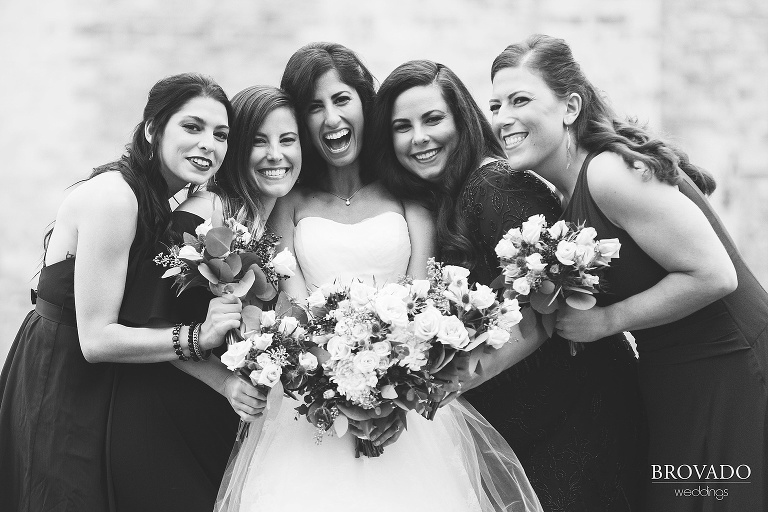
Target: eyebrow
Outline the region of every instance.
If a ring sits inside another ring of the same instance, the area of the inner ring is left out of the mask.
[[[184,116],[195,120],[201,124],[206,124],[205,120],[199,116],[191,115]],[[215,128],[220,129],[222,128],[229,129],[229,125],[223,124],[215,127]]]
[[[432,110],[425,112],[419,116],[419,117],[423,118],[431,115],[435,113],[439,113],[443,114],[447,113],[441,109],[432,109]],[[405,118],[397,118],[392,120],[392,123],[399,122],[406,122],[409,120]]]

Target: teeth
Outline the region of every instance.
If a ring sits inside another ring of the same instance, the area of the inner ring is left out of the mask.
[[[331,140],[335,140],[340,138],[350,133],[349,129],[342,129],[336,132],[324,135],[325,138]]]
[[[512,134],[514,135],[505,136],[504,139],[505,143],[507,146],[511,146],[516,145],[520,143],[525,139],[527,135],[525,134]]]
[[[432,150],[414,155],[414,159],[415,158],[420,161],[428,160],[434,156],[438,153],[438,149],[433,149],[435,150]]]
[[[208,160],[203,158],[191,157],[189,160],[193,163],[199,166],[204,167],[209,167],[213,164]]]
[[[287,168],[278,168],[276,169],[260,169],[259,172],[265,176],[269,178],[281,178],[287,174],[288,170]]]

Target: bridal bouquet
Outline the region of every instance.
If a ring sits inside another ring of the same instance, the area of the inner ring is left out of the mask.
[[[356,282],[345,287],[337,283],[321,285],[307,300],[310,319],[306,329],[314,343],[323,350],[321,360],[323,374],[309,380],[306,386],[305,404],[298,409],[318,428],[318,439],[332,427],[339,437],[346,432],[349,422],[343,411],[351,407],[378,411],[386,407],[416,410],[431,418],[437,408],[440,384],[432,375],[445,366],[458,351],[469,351],[483,343],[498,348],[509,340],[510,335],[506,328],[518,323],[522,317],[516,300],[509,299],[500,305],[491,288],[478,285],[471,291],[466,279],[470,271],[461,267],[445,266],[430,260],[428,280],[405,279],[379,288]],[[382,450],[368,442],[358,441],[358,449],[369,456],[378,456]]]
[[[620,243],[618,239],[595,240],[598,232],[593,228],[560,220],[549,228],[543,215],[533,215],[521,227],[509,230],[498,243],[495,250],[504,272],[492,284],[495,288],[506,287],[505,297],[526,298],[533,308],[544,315],[544,325],[551,337],[555,320],[553,313],[558,309],[560,299],[573,308],[585,310],[594,306],[596,302],[594,295],[605,287],[600,278],[602,271],[609,266],[611,259],[619,257]],[[572,355],[576,354],[582,345],[570,341]]]
[[[180,247],[175,245],[169,248],[169,254],[161,253],[154,258],[155,263],[168,268],[161,278],[174,277],[178,295],[191,286],[206,286],[217,296],[233,294],[241,298],[253,288],[256,296],[264,300],[269,300],[274,296],[278,279],[293,276],[296,268],[296,260],[287,248],[275,255],[279,236],[266,231],[261,237],[254,237],[245,226],[230,218],[221,227],[212,227],[210,218],[196,228],[196,237],[185,232],[183,236],[184,244]],[[228,343],[236,340],[228,335]]]

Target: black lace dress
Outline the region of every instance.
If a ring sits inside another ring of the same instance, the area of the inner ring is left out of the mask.
[[[615,337],[590,344],[575,357],[570,355],[567,341],[554,336],[526,359],[463,396],[500,432],[517,454],[546,512],[638,511],[644,453],[642,411],[637,382],[637,364],[633,352],[623,337]],[[469,176],[460,197],[461,204],[479,258],[470,278],[487,286],[501,272],[494,248],[506,231],[521,224],[533,214],[544,214],[550,226],[561,214],[559,200],[543,182],[530,173],[512,170],[505,162],[495,161],[480,168]]]
[[[159,512],[163,511],[210,512],[213,508],[218,489],[235,439],[239,418],[224,397],[201,381],[166,363],[119,365],[112,403],[108,466],[110,470],[114,501],[117,512]],[[142,297],[143,301],[134,303],[123,313],[127,324],[142,325],[158,318],[170,323],[204,321],[212,294],[203,288],[188,289],[179,298],[171,288],[172,279],[159,280],[164,270],[147,258]],[[204,220],[187,212],[173,212],[174,231],[194,233],[195,227]],[[214,352],[221,353],[226,347],[221,347]]]

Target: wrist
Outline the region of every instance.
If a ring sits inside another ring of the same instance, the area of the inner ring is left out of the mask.
[[[621,311],[620,302],[612,305],[602,308],[604,320],[603,325],[605,325],[607,331],[606,336],[608,336],[622,332],[628,329],[627,328]]]

